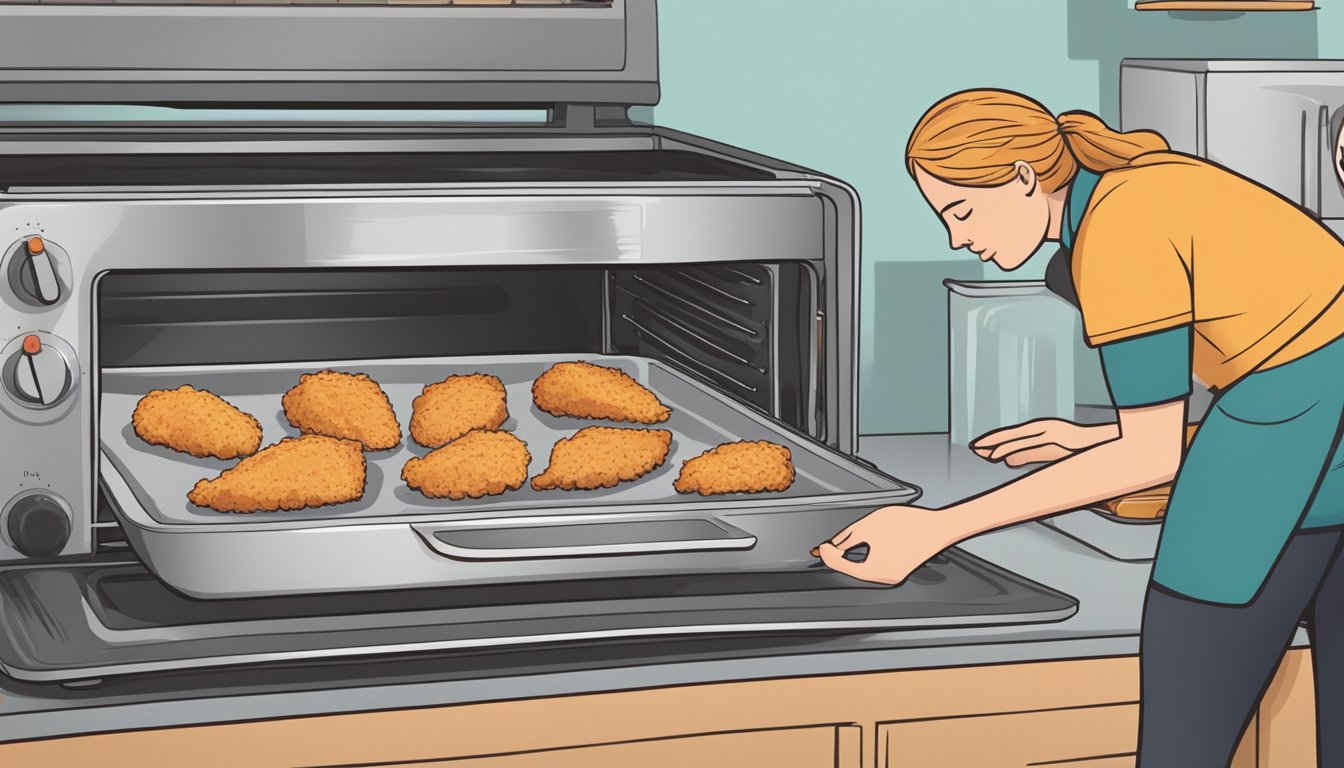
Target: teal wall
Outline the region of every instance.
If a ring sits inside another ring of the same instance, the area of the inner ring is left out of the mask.
[[[948,93],[975,87],[1002,87],[1028,93],[1055,111],[1084,108],[1116,121],[1119,61],[1126,56],[1179,57],[1344,58],[1344,0],[1318,0],[1319,12],[1224,15],[1136,12],[1127,0],[948,0],[920,3],[878,0],[661,0],[659,7],[662,101],[651,113],[652,121],[784,158],[856,184],[863,203],[863,294],[861,311],[860,418],[864,433],[941,431],[946,429],[946,318],[941,278],[1008,278],[996,270],[987,276],[976,258],[949,251],[945,233],[902,168],[902,153],[911,127],[926,108]],[[1033,259],[1011,278],[1039,278],[1044,259]]]

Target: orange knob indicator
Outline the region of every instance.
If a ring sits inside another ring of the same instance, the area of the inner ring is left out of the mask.
[[[27,248],[30,254],[34,256],[44,253],[45,247],[43,240],[40,236],[33,236],[28,239],[27,244]]]
[[[22,348],[25,354],[32,355],[38,354],[42,348],[41,340],[38,336],[30,334],[24,337]]]

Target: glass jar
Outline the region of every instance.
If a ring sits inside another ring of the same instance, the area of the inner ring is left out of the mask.
[[[949,422],[951,443],[961,446],[990,431],[1040,418],[1075,419],[1080,370],[1091,370],[1097,354],[1082,343],[1081,317],[1074,307],[1050,291],[1043,281],[945,281],[949,291]]]

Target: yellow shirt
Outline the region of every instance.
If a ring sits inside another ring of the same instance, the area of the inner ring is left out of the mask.
[[[1104,172],[1088,203],[1073,246],[1072,271],[1088,343],[1094,346],[1188,324],[1193,325],[1193,373],[1206,385],[1222,390],[1250,372],[1284,364],[1314,351],[1344,333],[1344,244],[1309,214],[1267,189],[1214,165],[1184,155],[1162,152],[1136,158],[1130,167]]]

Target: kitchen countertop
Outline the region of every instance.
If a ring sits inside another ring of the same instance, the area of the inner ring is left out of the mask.
[[[303,667],[134,676],[81,690],[0,679],[0,741],[103,731],[428,706],[725,681],[1137,654],[1143,596],[1151,563],[1117,561],[1052,528],[1032,521],[985,534],[962,543],[962,549],[1078,599],[1078,613],[1063,621],[1050,624],[889,632],[863,635],[669,639],[554,648],[489,651],[370,663],[343,661]],[[922,506],[938,507],[999,485],[1020,472],[980,460],[963,447],[951,447],[945,434],[864,436],[859,452],[884,470],[923,488]]]

